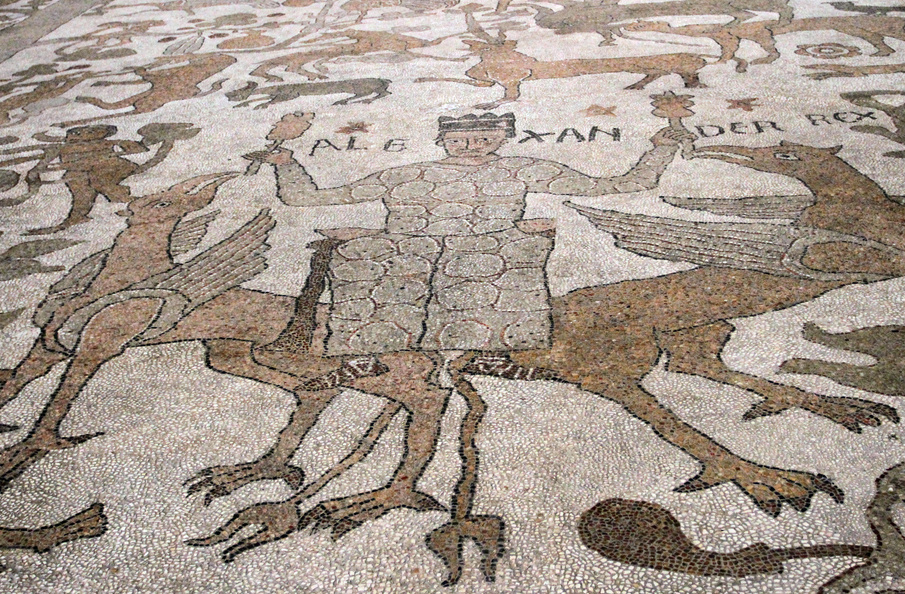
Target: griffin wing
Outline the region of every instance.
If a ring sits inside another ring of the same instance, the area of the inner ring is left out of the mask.
[[[169,252],[172,260],[191,251],[197,247],[206,233],[211,222],[219,215],[220,211],[216,210],[212,212],[189,220],[180,220],[170,236]]]
[[[275,223],[268,209],[264,209],[229,237],[186,262],[134,285],[132,289],[161,289],[175,291],[182,294],[188,299],[191,309],[254,277],[264,271],[267,266],[264,254],[269,248],[266,241]]]
[[[798,236],[790,226],[762,223],[720,223],[689,221],[604,210],[566,203],[586,217],[597,227],[615,236],[617,246],[640,255],[664,260],[687,262],[703,266],[713,266],[752,270],[784,276],[795,275],[784,263],[783,259]]]
[[[761,196],[732,199],[662,196],[663,201],[674,206],[692,210],[700,210],[719,215],[756,219],[798,219],[806,208],[814,204],[814,199],[812,195],[793,195],[791,196]]]

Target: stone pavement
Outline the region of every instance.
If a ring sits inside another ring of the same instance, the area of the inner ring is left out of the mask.
[[[899,423],[905,388],[905,7],[886,0],[669,0],[662,2],[491,0],[22,0],[0,7],[0,592],[351,592],[867,594],[905,592],[905,432]]]

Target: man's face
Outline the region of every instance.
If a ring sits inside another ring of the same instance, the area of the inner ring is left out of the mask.
[[[454,157],[479,157],[488,155],[493,153],[506,142],[505,130],[493,130],[491,131],[455,131],[443,133],[442,143],[448,155]]]

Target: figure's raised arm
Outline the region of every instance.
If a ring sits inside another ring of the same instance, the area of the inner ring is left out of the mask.
[[[243,156],[250,161],[275,165],[278,198],[284,203],[291,206],[316,206],[353,204],[382,199],[387,190],[375,174],[349,184],[331,188],[319,188],[303,165],[294,158],[290,150],[278,147],[271,150],[254,152]]]
[[[658,184],[661,176],[684,143],[691,143],[696,137],[691,133],[673,126],[668,126],[657,132],[651,139],[654,146],[642,155],[638,162],[624,175],[609,177],[594,177],[562,165],[549,163],[549,172],[531,181],[529,191],[562,195],[585,196],[596,196],[641,191],[655,188]],[[554,173],[553,168],[559,171]]]

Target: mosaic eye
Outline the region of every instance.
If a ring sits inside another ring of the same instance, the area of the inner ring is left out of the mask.
[[[167,207],[171,205],[171,202],[167,201],[163,201],[154,205],[154,208],[163,208]]]
[[[774,156],[778,159],[790,161],[799,161],[800,159],[795,154],[789,153],[775,153]]]

